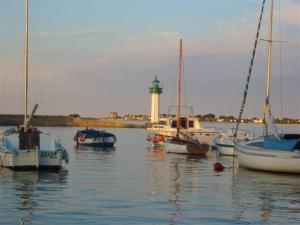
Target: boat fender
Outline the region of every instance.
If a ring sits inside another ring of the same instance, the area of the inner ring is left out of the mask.
[[[159,142],[164,142],[165,140],[164,141],[164,136],[160,135],[157,135],[153,137],[153,141],[154,143]]]

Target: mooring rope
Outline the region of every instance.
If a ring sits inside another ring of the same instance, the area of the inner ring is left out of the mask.
[[[244,90],[244,92],[241,106],[236,127],[234,134],[234,137],[238,136],[237,135],[237,133],[244,109],[246,101],[248,90],[250,79],[252,73],[252,69],[256,52],[257,45],[260,32],[261,23],[262,19],[263,12],[264,10],[265,0],[263,0],[263,2],[260,15],[259,22],[256,35],[254,46],[252,53],[252,55],[248,72],[246,83]]]

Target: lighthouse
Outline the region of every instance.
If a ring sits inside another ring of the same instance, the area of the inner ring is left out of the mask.
[[[158,123],[159,119],[159,96],[162,92],[162,87],[160,86],[160,82],[157,78],[157,76],[156,76],[152,83],[152,87],[150,87],[151,101],[151,123]]]

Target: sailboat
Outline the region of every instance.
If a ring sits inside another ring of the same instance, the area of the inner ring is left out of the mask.
[[[247,142],[238,142],[235,147],[236,147],[239,164],[240,167],[244,167],[250,169],[275,172],[294,173],[300,173],[300,134],[278,134],[271,111],[270,102],[270,89],[271,67],[272,45],[272,31],[273,9],[273,0],[270,0],[270,14],[269,29],[268,52],[268,56],[267,71],[266,75],[267,79],[266,86],[266,98],[264,106],[264,137]]]
[[[179,65],[178,78],[177,99],[177,103],[176,124],[176,136],[170,138],[165,141],[165,148],[166,152],[172,153],[187,154],[191,154],[206,155],[209,149],[209,145],[205,143],[201,143],[196,139],[194,139],[187,134],[180,131],[181,127],[185,120],[185,117],[181,117],[180,115],[181,101],[181,90],[182,68],[182,39],[180,39],[179,46]]]
[[[25,0],[25,59],[24,63],[25,89],[25,98],[24,124],[17,129],[12,128],[5,131],[0,137],[0,166],[10,168],[16,170],[34,170],[38,169],[55,170],[59,170],[62,166],[62,160],[68,161],[68,156],[67,152],[63,147],[60,141],[48,134],[46,134],[31,126],[30,125],[33,116],[38,107],[37,103],[29,116],[28,113],[28,43],[28,0]]]

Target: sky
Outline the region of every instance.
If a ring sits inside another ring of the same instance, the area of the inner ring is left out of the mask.
[[[39,103],[38,114],[66,115],[76,113],[82,116],[107,116],[112,110],[122,115],[129,113],[138,114],[150,114],[151,97],[148,90],[156,74],[163,86],[163,93],[161,97],[161,113],[168,113],[168,106],[176,104],[176,84],[178,65],[178,51],[179,39],[183,37],[184,78],[183,85],[183,97],[184,105],[191,105],[195,114],[238,115],[244,87],[253,48],[262,0],[104,0],[30,0],[29,5],[29,108],[33,108],[34,103]],[[274,42],[273,52],[271,90],[271,107],[276,117],[285,117],[300,118],[300,105],[298,100],[300,96],[300,0],[274,0],[273,40],[284,42]],[[0,113],[23,113],[24,83],[23,73],[24,55],[24,0],[0,0]],[[261,117],[265,92],[265,85],[267,42],[259,41],[245,111],[245,117]],[[265,10],[260,38],[268,39],[268,22],[269,4],[267,0]]]

